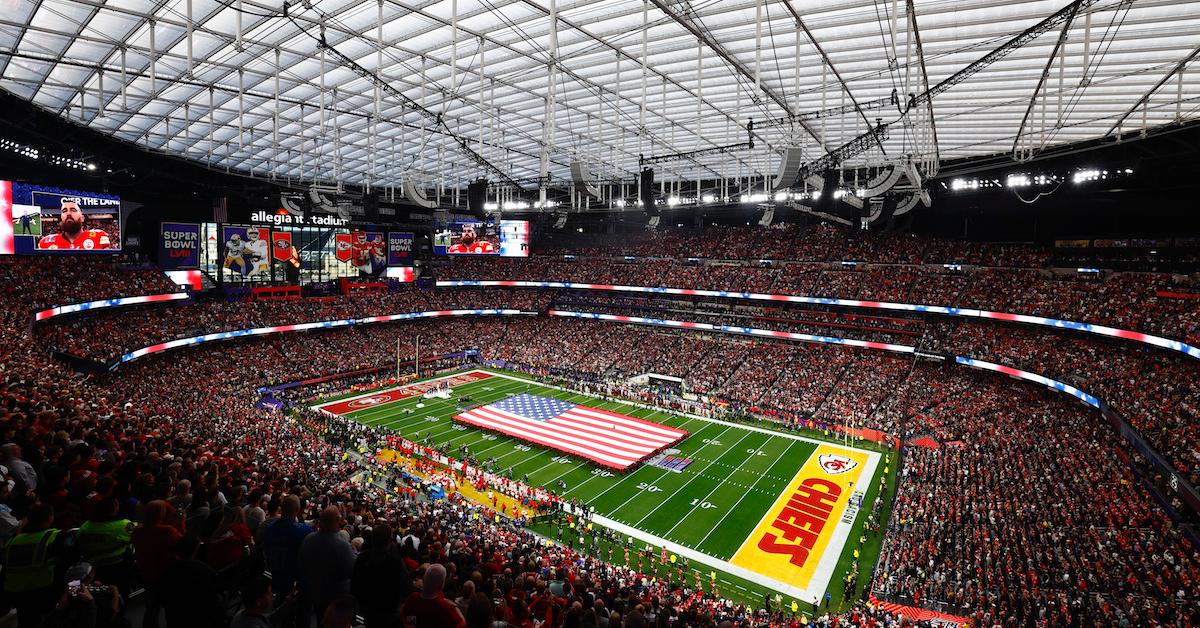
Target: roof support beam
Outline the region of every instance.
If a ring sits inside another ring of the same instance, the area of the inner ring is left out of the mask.
[[[687,30],[707,47],[731,65],[742,77],[751,82],[756,82],[755,74],[735,57],[724,49],[721,45],[689,20],[676,12],[663,0],[649,0],[661,11]],[[762,86],[761,90],[783,110],[788,117],[793,117],[793,111],[785,99],[773,89],[767,86]],[[824,146],[824,140],[810,127],[802,122],[803,127],[818,143]]]
[[[1016,133],[1012,148],[1013,158],[1019,161],[1018,150],[1024,133],[1025,127],[1043,89],[1055,61],[1066,39],[1079,8],[1077,4],[1073,4],[1069,13],[1066,17],[1059,35],[1048,57],[1047,61],[1031,97],[1024,115]]]
[[[929,91],[928,75],[926,67],[926,62],[919,30],[916,19],[916,13],[914,0],[907,0],[907,12],[910,24],[913,40],[916,46],[917,55],[921,71],[922,87],[923,91]],[[936,175],[940,157],[935,117],[933,107],[933,99],[926,99],[928,120],[931,136],[933,152],[932,166],[924,173],[927,178]]]
[[[1111,135],[1121,126],[1123,122],[1139,108],[1146,104],[1151,96],[1167,82],[1173,76],[1182,72],[1187,65],[1200,54],[1200,44],[1174,66],[1149,90],[1128,110],[1117,120],[1104,136],[1107,137]]]
[[[868,130],[873,126],[850,89],[849,85],[843,78],[828,55],[807,26],[799,13],[793,6],[791,0],[782,0],[782,4],[786,7],[799,27],[813,47],[820,55],[824,63],[833,74],[841,86],[844,93],[850,100]],[[885,152],[882,144],[879,144],[880,150]],[[799,120],[800,124],[806,126],[805,121]]]
[[[35,0],[28,17],[25,21],[23,26],[19,31],[10,49],[14,51],[19,50],[24,37],[28,33],[33,20],[43,4],[44,0]],[[12,56],[6,56],[0,59],[0,77],[2,77],[11,61]]]

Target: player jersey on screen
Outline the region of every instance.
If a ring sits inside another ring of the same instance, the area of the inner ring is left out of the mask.
[[[226,242],[226,257],[241,257],[245,252],[245,242],[240,240],[237,241],[231,240]]]
[[[495,253],[496,249],[492,243],[488,241],[478,241],[468,247],[460,243],[453,245],[449,248],[449,253],[467,253],[474,254]]]
[[[261,260],[269,258],[269,249],[266,240],[260,239],[255,241],[251,241],[244,244],[245,253],[258,258]]]
[[[38,249],[53,250],[79,250],[108,249],[112,247],[109,235],[104,230],[83,230],[74,241],[68,240],[64,234],[58,233],[45,236],[40,239],[37,246]]]

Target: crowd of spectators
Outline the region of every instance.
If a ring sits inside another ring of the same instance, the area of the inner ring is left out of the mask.
[[[158,304],[90,313],[85,316],[65,316],[49,320],[38,327],[40,342],[47,348],[104,362],[138,348],[165,341],[211,333],[278,325],[337,320],[413,312],[464,309],[506,308],[539,311],[546,309],[550,296],[544,291],[529,290],[517,291],[487,289],[424,291],[409,286],[388,292],[283,300],[241,300],[205,299],[167,305]]]
[[[4,256],[0,258],[0,284],[7,289],[5,295],[11,302],[20,305],[20,309],[9,313],[19,315],[29,312],[35,312],[55,306],[128,296],[170,293],[183,290],[153,266],[124,266],[119,259],[107,256],[47,256],[34,260],[28,257]]]
[[[1050,258],[1051,250],[1037,245],[970,242],[935,239],[909,234],[864,233],[824,224],[805,226],[778,222],[767,229],[742,227],[710,226],[701,231],[661,230],[633,234],[593,235],[583,244],[573,235],[546,239],[537,252],[546,255],[628,255],[649,257],[729,259],[739,260],[758,259],[812,261],[855,261],[893,264],[954,263],[987,266],[1043,267]]]
[[[1122,459],[1122,446],[1114,431],[1100,425],[1095,413],[1058,394],[980,374],[948,373],[945,367],[923,366],[902,393],[897,394],[888,412],[912,412],[912,420],[929,430],[958,435],[940,448],[911,448],[906,456],[884,557],[876,571],[876,592],[912,604],[970,616],[980,625],[1183,626],[1196,622],[1200,560],[1195,549],[1150,498]],[[938,401],[926,408],[913,407],[912,402],[927,399],[922,392],[950,382],[953,393],[934,394]]]
[[[417,291],[284,302],[215,302],[77,318],[27,332],[31,309],[60,301],[40,263],[0,263],[0,325],[8,340],[0,350],[0,451],[6,482],[0,482],[0,538],[55,532],[54,553],[61,563],[51,582],[16,590],[11,568],[4,585],[23,625],[61,625],[89,604],[107,621],[122,613],[136,582],[149,618],[162,608],[170,626],[217,626],[237,609],[234,625],[247,626],[274,605],[277,618],[312,614],[332,627],[356,612],[385,625],[407,613],[449,618],[450,624],[585,625],[603,609],[620,625],[709,625],[725,619],[745,625],[784,625],[788,621],[699,591],[545,544],[485,509],[460,501],[430,505],[411,480],[368,481],[378,470],[354,453],[371,433],[335,420],[297,420],[254,406],[258,386],[353,370],[395,366],[397,337],[407,348],[417,335],[429,356],[478,347],[483,357],[594,380],[652,370],[679,376],[714,402],[786,420],[848,423],[905,437],[929,435],[941,446],[908,448],[884,556],[871,581],[889,599],[971,615],[982,625],[1195,625],[1199,620],[1200,558],[1140,484],[1116,435],[1095,413],[1060,395],[986,374],[831,346],[781,344],[546,317],[433,320],[243,340],[149,357],[99,379],[79,378],[45,356],[46,344],[70,346],[98,331],[141,340],[150,328],[173,334],[425,309],[548,306],[555,295],[537,291]],[[1078,382],[1113,403],[1165,455],[1196,480],[1198,379],[1192,361],[1123,344],[1018,327],[943,321],[929,324],[931,348],[1007,363]],[[856,291],[856,295],[910,292],[1048,313],[1073,304],[1088,317],[1118,313],[1129,326],[1143,326],[1160,311],[1195,327],[1195,309],[1181,305],[1137,307],[1155,281],[1126,275],[1091,283],[1028,271],[889,275],[886,269],[811,270],[769,273]],[[160,286],[140,271],[96,266],[95,291],[67,292],[70,302],[156,291]],[[843,615],[816,618],[815,625],[867,625],[895,619],[862,604]],[[115,561],[111,547],[81,542],[87,526],[127,532]],[[625,263],[584,264],[595,276],[633,285]],[[910,261],[914,245],[895,245],[880,257]],[[85,592],[66,592],[67,575],[86,584]],[[688,287],[703,287],[704,272],[691,272]],[[661,264],[656,271],[668,279],[675,265]],[[715,274],[727,287],[736,270]]]
[[[883,300],[1010,312],[1094,323],[1156,334],[1200,344],[1200,299],[1184,297],[1199,294],[1194,278],[1162,273],[1119,273],[1097,276],[1069,271],[1021,268],[968,268],[952,270],[937,266],[815,264],[802,262],[763,267],[753,256],[736,265],[726,262],[690,263],[684,260],[623,259],[608,257],[579,258],[574,260],[546,256],[501,261],[456,258],[437,268],[439,279],[513,280],[548,281],[769,293],[866,300]]]

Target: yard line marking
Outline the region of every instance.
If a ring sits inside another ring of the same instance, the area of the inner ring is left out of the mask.
[[[699,547],[702,546],[715,531],[720,529],[721,525],[728,516],[737,510],[737,508],[741,503],[749,494],[748,491],[733,505],[701,540],[695,544]],[[789,443],[788,447],[780,457],[780,460],[784,459],[790,454],[791,450],[795,443]],[[763,478],[770,477],[764,474],[751,486],[756,486]],[[778,490],[774,493],[778,496]]]
[[[610,510],[610,512],[620,512],[622,508],[635,498],[642,496],[642,491],[638,490],[632,492],[631,496],[624,502],[619,506]],[[660,467],[654,467],[661,472],[660,473],[653,482],[645,482],[651,485],[660,480],[664,478],[669,471]],[[722,436],[731,428],[727,428],[719,434],[718,437]],[[710,446],[710,443],[704,443],[701,445],[701,449]],[[599,495],[591,501],[597,499],[601,496]],[[600,495],[603,495],[609,491],[606,491]],[[611,491],[616,485],[608,490]],[[748,434],[745,436],[743,436],[743,440]],[[712,440],[717,440],[715,439],[709,439]],[[631,476],[633,474],[628,474]],[[675,494],[673,492],[672,496]],[[740,440],[737,442],[741,442]]]
[[[692,506],[688,513],[679,518],[676,524],[669,529],[666,534],[670,534],[681,524],[690,517],[692,513],[696,511],[700,503],[704,502],[725,483],[719,481],[710,492],[698,501],[696,506]],[[769,438],[756,448],[753,454],[749,454],[737,468],[728,476],[731,477],[747,462],[751,461],[762,449],[767,444],[771,442]],[[746,490],[743,494],[743,497],[750,492]],[[742,488],[747,488],[742,486],[734,484]]]
[[[711,463],[709,465],[696,471],[685,483],[675,490],[671,496],[672,498],[679,494],[697,478],[701,476]],[[635,523],[634,526],[640,526],[644,520],[664,506],[668,500],[663,500],[662,503],[654,508]],[[736,449],[751,433],[747,432],[744,436],[727,449],[722,453],[727,453]],[[722,483],[718,480],[718,486]],[[667,534],[671,533],[668,530]]]

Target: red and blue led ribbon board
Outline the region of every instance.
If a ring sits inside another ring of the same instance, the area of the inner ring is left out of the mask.
[[[437,281],[437,287],[515,287],[577,289],[727,298],[798,303],[806,304],[906,311],[954,316],[982,318],[1039,325],[1126,339],[1176,351],[1200,360],[1200,348],[1175,340],[1149,334],[1088,323],[1020,314],[922,304],[912,304],[792,295],[710,290],[559,282],[472,280]]]
[[[353,319],[344,319],[218,332],[192,337],[173,340],[141,348],[124,354],[110,368],[115,368],[121,364],[155,353],[175,348],[214,341],[230,340],[244,337],[278,333],[306,331],[320,329],[329,329],[360,324],[450,316],[493,315],[533,315],[537,313],[511,309],[477,309],[473,310],[446,310],[417,312]]]
[[[724,325],[716,325],[705,323],[654,318],[556,310],[549,310],[548,314],[552,316],[569,317],[690,329],[705,331],[819,343],[832,344],[905,353],[914,353],[915,347],[907,345],[864,341],[858,340],[738,326]]]
[[[1089,394],[1075,387],[1060,381],[1051,379],[1038,374],[1002,365],[960,356],[955,356],[956,363],[976,368],[988,370],[1004,374],[1019,379],[1034,382],[1063,393],[1070,394],[1088,405],[1096,408],[1100,408],[1100,400],[1096,397]]]
[[[35,316],[35,321],[41,321],[57,316],[98,309],[188,299],[189,295],[184,292],[178,292],[100,300],[82,303],[58,306],[37,312]]]

